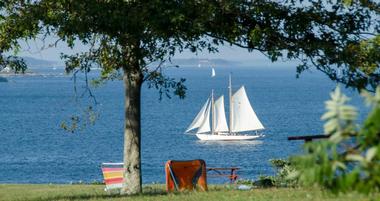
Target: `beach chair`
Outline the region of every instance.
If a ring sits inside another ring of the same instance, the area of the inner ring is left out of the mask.
[[[176,190],[179,191],[192,190],[196,190],[207,191],[207,177],[206,164],[204,160],[176,161],[170,160],[165,163],[166,181],[167,192],[172,192]]]
[[[101,167],[103,175],[105,186],[106,184],[106,188],[104,190],[108,192],[115,191],[120,191],[123,185],[123,174],[124,172],[123,163],[102,163]]]

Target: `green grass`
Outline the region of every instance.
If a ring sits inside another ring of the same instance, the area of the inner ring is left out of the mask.
[[[380,198],[379,194],[368,196],[353,193],[337,196],[331,194],[317,189],[298,189],[282,188],[256,189],[248,191],[241,191],[221,186],[211,186],[208,192],[191,192],[167,194],[164,189],[164,185],[156,185],[144,186],[144,194],[133,196],[128,196],[110,195],[104,191],[104,185],[32,185],[10,184],[0,184],[0,201],[24,200],[31,201],[45,201],[58,200],[62,201],[69,200],[105,200],[109,201],[122,200],[146,200],[159,201],[163,200],[172,201],[197,201],[201,200],[212,201],[230,201],[239,200],[244,201],[248,200],[259,201],[320,201],[324,200],[331,201],[357,201],[376,200],[375,196]]]

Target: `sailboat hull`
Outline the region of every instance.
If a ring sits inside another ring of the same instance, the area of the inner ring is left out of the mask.
[[[197,139],[208,141],[232,141],[249,140],[254,140],[258,138],[264,136],[262,135],[220,135],[202,134],[197,134],[195,135],[199,138]]]

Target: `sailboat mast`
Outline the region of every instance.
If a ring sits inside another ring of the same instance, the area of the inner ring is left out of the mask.
[[[212,88],[211,99],[211,134],[214,134],[215,130],[215,114],[214,107],[215,109],[214,104],[214,91]]]
[[[233,111],[232,107],[233,109],[232,104],[232,88],[231,73],[229,75],[229,134],[232,134],[232,121]]]

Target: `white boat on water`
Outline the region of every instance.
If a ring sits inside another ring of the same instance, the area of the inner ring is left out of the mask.
[[[242,86],[232,95],[231,77],[230,75],[229,82],[229,127],[227,123],[224,106],[224,95],[221,96],[214,101],[214,94],[213,89],[211,95],[186,131],[186,133],[189,133],[193,130],[197,129],[195,135],[201,140],[219,141],[222,140],[253,140],[265,136],[257,132],[264,129],[264,127],[256,115],[247,96],[244,86]],[[241,132],[254,131],[254,135]]]

